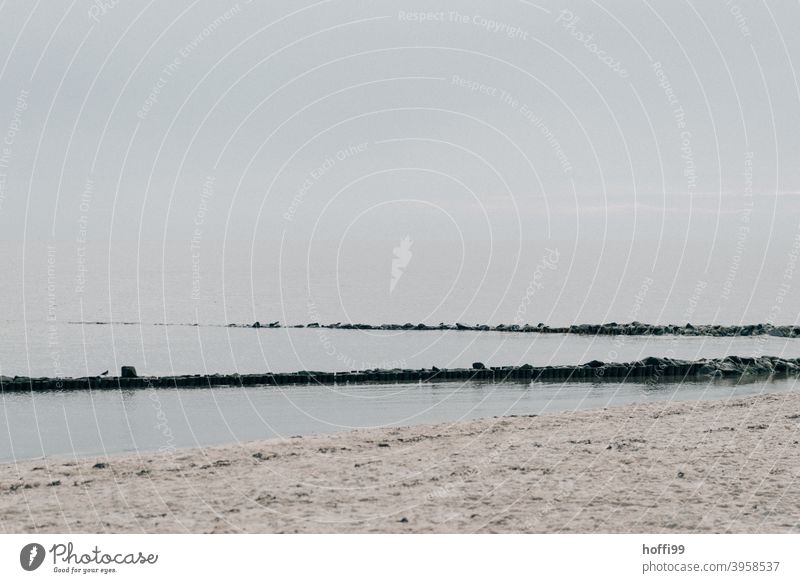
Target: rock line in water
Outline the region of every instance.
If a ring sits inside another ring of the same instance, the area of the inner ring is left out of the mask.
[[[480,363],[474,363],[473,368],[389,369],[375,369],[342,372],[302,371],[284,373],[187,375],[173,376],[137,376],[134,368],[125,366],[120,377],[101,376],[73,378],[31,377],[0,377],[0,389],[5,392],[35,392],[90,389],[95,390],[167,388],[200,388],[234,386],[276,386],[322,384],[424,383],[477,381],[486,382],[646,382],[651,383],[707,380],[719,378],[736,379],[751,379],[778,376],[800,375],[800,359],[787,359],[773,356],[751,357],[728,356],[720,359],[703,359],[695,361],[650,357],[634,362],[620,363],[593,361],[581,365],[535,366],[529,365],[488,367]]]
[[[767,323],[740,325],[700,325],[644,324],[639,322],[596,324],[578,324],[560,327],[552,327],[540,323],[535,326],[528,324],[499,324],[494,326],[483,324],[472,325],[459,323],[451,324],[442,323],[435,325],[420,323],[389,324],[337,323],[321,324],[317,322],[305,324],[284,325],[277,321],[267,323],[235,324],[161,323],[146,324],[141,322],[123,321],[114,322],[104,321],[69,321],[74,325],[133,325],[244,328],[249,329],[272,329],[289,328],[394,331],[464,331],[553,334],[653,336],[665,335],[731,337],[736,336],[761,336],[766,335],[778,337],[793,338],[800,336],[800,326],[786,325],[775,325]]]

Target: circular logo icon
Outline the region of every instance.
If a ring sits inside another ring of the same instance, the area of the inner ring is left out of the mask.
[[[40,567],[44,560],[46,555],[44,547],[37,543],[30,543],[23,547],[20,553],[20,563],[23,569],[27,571],[33,571]]]

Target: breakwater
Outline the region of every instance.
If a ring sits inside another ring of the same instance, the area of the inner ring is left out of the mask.
[[[550,326],[540,323],[536,325],[524,324],[504,324],[492,325],[484,324],[442,323],[438,324],[412,323],[397,324],[331,323],[283,324],[277,321],[264,323],[257,321],[253,323],[209,324],[185,323],[154,323],[149,325],[160,326],[221,327],[255,329],[278,329],[285,328],[300,329],[304,328],[311,329],[410,331],[463,331],[486,332],[593,335],[660,336],[664,335],[725,337],[766,335],[770,336],[792,338],[800,337],[800,326],[786,325],[775,325],[766,323],[735,325],[685,324],[681,325],[665,324],[647,324],[634,321],[629,323],[577,324],[566,326]],[[147,325],[140,322],[120,321],[116,322],[100,321],[69,322],[76,325]]]
[[[649,357],[639,361],[624,363],[593,361],[581,365],[537,366],[531,365],[488,367],[476,361],[471,368],[385,369],[340,372],[302,371],[287,373],[189,375],[175,376],[137,376],[134,367],[123,367],[119,377],[44,378],[14,377],[0,377],[0,389],[4,392],[38,392],[51,391],[213,387],[276,386],[319,384],[420,383],[480,381],[485,382],[640,382],[677,382],[701,379],[782,376],[800,374],[800,359],[787,359],[769,356],[755,357],[728,356],[720,359],[703,359],[696,361]]]

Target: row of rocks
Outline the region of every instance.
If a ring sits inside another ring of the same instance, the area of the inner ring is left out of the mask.
[[[540,323],[535,326],[528,324],[507,324],[492,325],[482,324],[442,323],[435,325],[421,323],[387,324],[345,323],[340,322],[327,324],[316,322],[305,324],[284,325],[277,321],[266,323],[258,321],[251,324],[212,325],[221,327],[238,328],[272,329],[283,328],[317,328],[351,330],[423,331],[434,330],[510,332],[550,334],[609,335],[624,335],[637,336],[652,335],[711,336],[722,337],[766,335],[791,338],[800,337],[800,326],[763,324],[731,325],[693,325],[689,323],[682,325],[660,325],[646,324],[634,321],[629,323],[581,324],[559,327],[552,327]],[[92,325],[142,325],[137,322],[115,322],[95,321],[93,322],[70,322],[71,324]],[[154,326],[200,326],[196,323],[155,323]]]
[[[230,324],[229,327],[261,328],[320,328],[350,330],[436,330],[514,332],[550,334],[613,335],[658,335],[711,336],[723,337],[767,335],[792,338],[800,336],[800,326],[761,324],[735,325],[693,325],[689,323],[682,325],[661,325],[645,324],[635,321],[630,323],[580,324],[561,327],[552,327],[540,323],[535,326],[529,325],[507,324],[492,325],[480,324],[472,325],[459,323],[431,325],[422,323],[389,324],[339,323],[321,324],[317,322],[284,326],[277,322],[262,325],[259,321],[252,324]]]
[[[769,356],[757,357],[730,356],[720,359],[703,359],[695,361],[650,357],[639,361],[626,363],[608,363],[593,361],[580,365],[568,365],[535,367],[531,365],[490,367],[476,361],[471,368],[442,369],[435,367],[428,369],[376,369],[343,372],[301,371],[290,373],[189,375],[180,376],[138,377],[133,367],[124,367],[120,377],[50,378],[0,377],[0,390],[5,391],[37,391],[130,389],[153,388],[193,388],[227,386],[281,386],[285,385],[444,382],[448,381],[527,382],[561,382],[570,381],[659,382],[706,379],[718,377],[735,378],[746,376],[800,375],[800,359],[787,359]]]

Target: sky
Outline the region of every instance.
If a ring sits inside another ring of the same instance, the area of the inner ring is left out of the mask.
[[[745,218],[766,238],[778,228],[798,229],[788,216],[797,210],[800,96],[795,68],[800,41],[788,27],[800,17],[800,7],[789,3],[734,2],[352,2],[135,2],[98,0],[56,4],[10,1],[0,6],[0,181],[0,236],[7,240],[188,240],[200,230],[203,238],[252,240],[374,238],[397,224],[416,226],[430,238],[509,239],[544,237],[633,240],[653,238],[674,240],[735,237]]]

